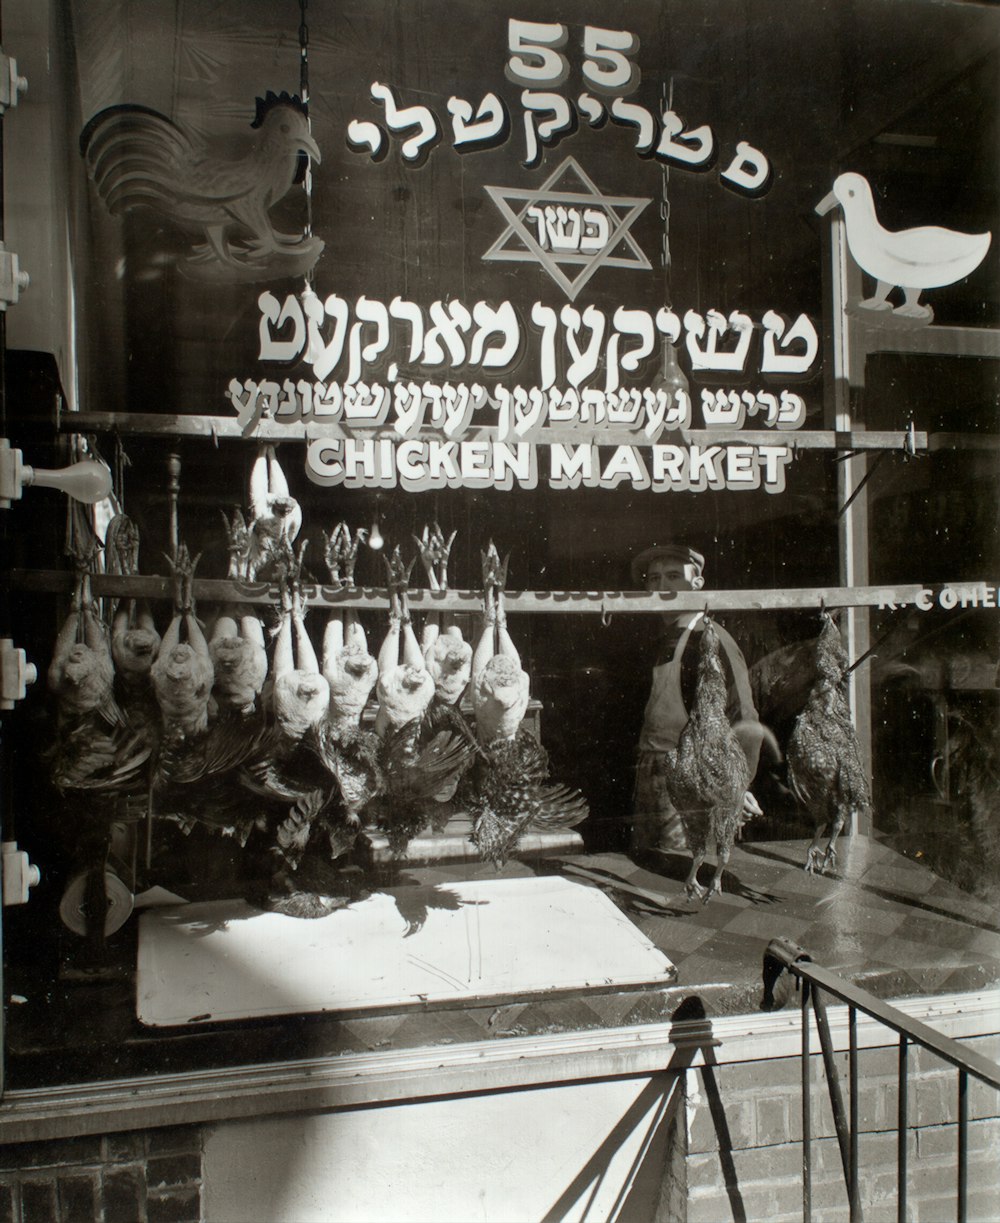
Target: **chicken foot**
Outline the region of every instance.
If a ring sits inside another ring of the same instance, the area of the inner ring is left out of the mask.
[[[842,830],[846,821],[845,813],[838,812],[834,818],[829,838],[825,851],[821,851],[821,844],[824,838],[825,826],[819,829],[808,849],[804,870],[808,873],[815,873],[819,870],[833,869],[837,861],[836,841]]]
[[[730,849],[725,846],[717,846],[716,866],[708,886],[699,883],[697,876],[708,855],[706,849],[696,850],[693,856],[691,868],[685,881],[685,891],[688,899],[706,904],[716,895],[722,892],[722,877],[730,856]]]
[[[360,545],[368,540],[369,532],[364,528],[359,528],[352,538],[350,529],[345,522],[340,522],[328,536],[323,532],[325,559],[333,585],[338,588],[354,588],[354,571]]]
[[[425,525],[421,536],[413,536],[426,572],[430,590],[448,590],[448,575],[447,568],[451,550],[457,533],[454,529],[446,541],[440,526],[436,522],[430,526]]]

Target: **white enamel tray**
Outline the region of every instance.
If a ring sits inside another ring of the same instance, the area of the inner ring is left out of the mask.
[[[379,893],[328,916],[311,920],[258,911],[240,900],[199,903],[145,911],[140,918],[137,975],[137,1014],[142,1023],[152,1026],[188,1025],[296,1013],[353,1011],[464,1002],[558,991],[663,985],[674,979],[674,965],[599,891],[559,877],[532,877],[451,884]]]

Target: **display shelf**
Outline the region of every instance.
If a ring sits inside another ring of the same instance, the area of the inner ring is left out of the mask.
[[[997,608],[997,576],[991,579],[921,584],[908,583],[872,586],[827,586],[787,589],[723,590],[672,593],[617,590],[505,591],[504,602],[507,613],[615,615],[697,611],[767,611],[791,609],[806,610],[873,607],[895,609],[915,606],[927,611],[933,606]],[[371,587],[341,588],[305,583],[302,589],[303,603],[314,608],[387,610],[390,602],[385,588]],[[141,575],[132,576],[95,574],[90,581],[95,597],[165,600],[174,598],[172,578]],[[276,605],[280,598],[277,587],[267,584],[245,584],[226,579],[194,579],[193,592],[196,602]],[[423,612],[482,612],[482,593],[470,590],[408,590],[407,599],[412,608]],[[27,592],[71,594],[76,579],[69,570],[13,570],[9,578],[14,589]]]
[[[65,412],[58,417],[61,431],[73,433],[99,433],[273,442],[304,440],[322,437],[364,437],[387,436],[403,439],[391,426],[346,426],[333,420],[307,422],[271,418],[260,421],[253,429],[245,433],[236,417],[199,414],[172,414],[89,412]],[[790,444],[801,450],[926,450],[929,445],[928,433],[906,429],[881,431],[794,430],[711,428],[665,430],[656,440],[670,444],[729,444],[762,445]],[[577,426],[569,433],[564,429],[545,427],[530,430],[530,441],[543,444],[552,443],[649,446],[654,443],[641,432],[623,427]],[[465,440],[497,439],[500,430],[495,426],[478,426],[470,430]],[[424,429],[418,436],[440,436],[440,430]],[[525,436],[505,440],[528,440]]]

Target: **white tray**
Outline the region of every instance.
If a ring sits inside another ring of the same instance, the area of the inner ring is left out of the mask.
[[[149,910],[140,916],[137,975],[137,1015],[142,1023],[153,1027],[207,1023],[295,1013],[355,1011],[459,1002],[560,991],[660,985],[672,981],[675,967],[600,891],[559,877],[534,877],[453,884],[380,893],[317,920],[261,912],[242,901],[209,902]]]

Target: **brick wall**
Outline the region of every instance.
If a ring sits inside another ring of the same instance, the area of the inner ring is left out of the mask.
[[[13,1144],[0,1148],[0,1223],[201,1223],[202,1134],[199,1126],[176,1127],[33,1143]]]
[[[797,1223],[802,1217],[802,1158],[801,1063],[797,1056],[707,1066],[688,1072],[689,1149],[687,1162],[688,1196],[687,1223],[721,1223],[730,1219],[765,1220],[769,1223]],[[910,1047],[908,1059],[908,1217],[916,1223],[937,1223],[956,1216],[957,1166],[957,1072],[925,1050]],[[859,1153],[863,1211],[867,1223],[897,1219],[897,1046],[859,1051]],[[1000,1093],[969,1078],[969,1219],[995,1222],[1000,1216]],[[811,1058],[813,1216],[816,1223],[833,1223],[848,1219],[847,1194],[822,1060],[818,1053]],[[962,1042],[995,1060],[1000,1054],[1000,1036]],[[836,1053],[835,1058],[846,1108],[849,1084],[848,1054]]]

